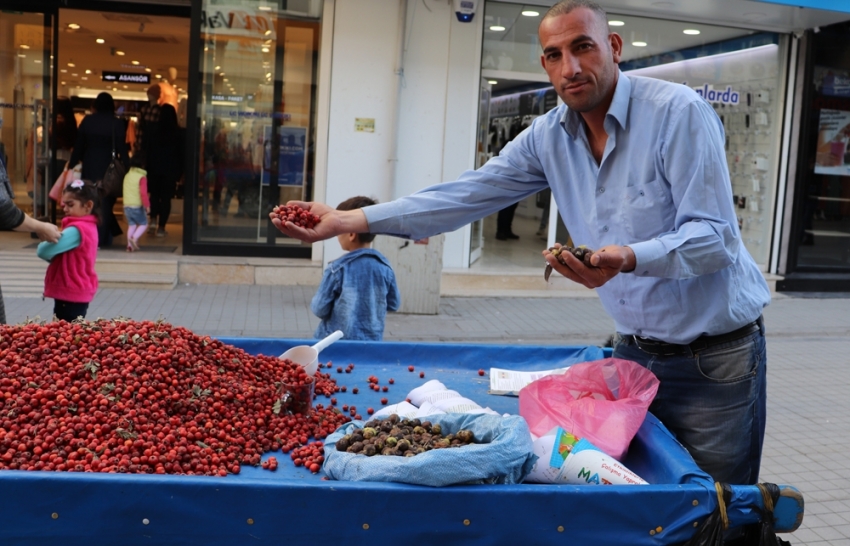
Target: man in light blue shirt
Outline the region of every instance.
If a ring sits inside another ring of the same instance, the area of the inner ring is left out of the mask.
[[[757,482],[764,431],[765,395],[765,351],[761,313],[771,297],[762,273],[743,245],[736,218],[725,157],[723,128],[712,107],[688,87],[652,79],[628,76],[618,70],[623,39],[608,30],[606,12],[588,1],[559,2],[544,17],[539,30],[544,68],[564,104],[541,117],[480,169],[463,173],[457,181],[436,185],[395,201],[341,214],[320,203],[300,203],[322,218],[312,231],[276,223],[283,232],[305,241],[318,241],[346,231],[369,231],[416,239],[459,228],[549,187],[574,242],[597,250],[589,268],[567,253],[563,266],[546,250],[542,254],[558,273],[597,291],[618,332],[615,356],[637,361],[657,374],[662,384],[652,410],[691,452],[698,464],[718,481],[740,484]]]

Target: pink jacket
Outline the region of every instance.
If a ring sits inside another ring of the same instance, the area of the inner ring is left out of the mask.
[[[67,216],[62,219],[62,229],[72,226],[80,230],[81,242],[78,247],[58,255],[53,258],[48,267],[45,278],[44,296],[65,301],[80,303],[88,303],[92,301],[98,287],[98,279],[95,269],[95,264],[97,255],[98,235],[95,215],[89,215],[81,217],[75,217]]]

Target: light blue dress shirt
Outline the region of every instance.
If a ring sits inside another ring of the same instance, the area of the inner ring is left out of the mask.
[[[703,334],[716,335],[733,331],[758,318],[771,297],[765,278],[741,241],[724,148],[724,130],[712,106],[687,86],[620,73],[615,93],[603,125],[609,137],[599,165],[590,151],[581,116],[562,105],[537,119],[479,170],[464,172],[457,181],[438,184],[394,201],[363,208],[371,231],[417,239],[457,229],[550,186],[561,216],[575,244],[597,249],[607,245],[629,245],[635,253],[637,266],[633,273],[619,274],[597,290],[604,307],[615,322],[617,331],[679,344],[689,343]]]

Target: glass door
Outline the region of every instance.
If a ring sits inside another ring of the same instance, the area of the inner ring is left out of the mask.
[[[46,218],[50,216],[50,203],[47,195],[52,181],[56,174],[52,164],[50,107],[52,91],[52,64],[53,18],[51,14],[21,11],[3,10],[0,14],[0,158],[6,167],[15,196],[15,204],[35,217]]]
[[[197,103],[201,142],[198,166],[199,172],[190,247],[192,253],[215,254],[263,254],[261,247],[269,247],[268,256],[310,257],[311,245],[285,237],[269,221],[268,214],[275,205],[295,199],[310,200],[313,194],[313,156],[316,115],[316,97],[322,1],[279,2],[259,0],[246,0],[240,5],[212,0],[203,0],[202,5],[200,68],[201,80]]]
[[[490,113],[491,86],[486,79],[481,79],[480,86],[477,139],[476,146],[477,150],[475,166],[476,169],[485,164],[489,158],[489,135]],[[484,230],[484,220],[480,219],[471,223],[470,239],[469,266],[481,257],[484,240],[483,232]]]

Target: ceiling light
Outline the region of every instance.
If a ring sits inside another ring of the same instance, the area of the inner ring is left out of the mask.
[[[220,72],[219,75],[220,76],[222,77],[226,75],[225,74],[224,72]]]
[[[626,24],[622,21],[618,20],[612,20],[608,21],[608,23],[609,26],[614,26],[616,27],[623,26]]]
[[[73,68],[75,67],[75,63],[71,62],[69,62],[68,61],[67,66]]]
[[[271,7],[266,5],[261,5],[256,9],[259,9],[261,11],[271,11]]]
[[[66,26],[71,29],[76,30],[80,28],[80,25],[75,23],[70,23]]]
[[[65,81],[61,81],[60,83],[61,85],[65,85],[66,83]]]
[[[503,26],[499,25],[496,25],[489,27],[489,30],[499,32],[504,31],[507,29]]]
[[[101,44],[105,43],[105,40],[102,38],[98,38],[94,41],[96,41],[96,43]]]
[[[60,72],[63,73],[67,73],[67,69],[60,69]]]
[[[272,33],[271,29],[267,29],[269,30],[266,30],[264,34],[267,36],[271,34]]]
[[[684,29],[683,32],[684,34],[689,35],[698,35],[700,34],[700,30],[694,29]]]
[[[270,51],[268,47],[262,47],[261,50],[264,53],[268,53]]]
[[[34,59],[33,63],[40,64],[42,61],[40,59]]]
[[[85,76],[84,76],[80,79],[85,80],[89,79]]]
[[[270,72],[266,74],[266,78],[271,78],[272,75],[271,72]]]
[[[90,74],[93,72],[89,69],[86,69],[85,72],[86,74]]]
[[[131,63],[133,65],[139,65],[140,63],[140,62],[136,60],[132,60]]]
[[[77,77],[78,75],[78,73],[72,73],[71,76],[73,77]]]
[[[642,41],[636,41],[632,42],[632,45],[636,47],[646,47],[647,45],[647,43]]]
[[[114,91],[117,91],[117,87],[112,87],[113,92]]]
[[[22,49],[30,49],[30,46],[26,44],[21,44],[19,47]]]
[[[123,85],[123,88],[126,89],[129,87],[127,85]]]
[[[224,82],[228,82],[229,80],[228,78],[224,78],[223,80]]]
[[[17,56],[21,58],[25,58],[26,56],[25,54],[19,53]]]
[[[498,81],[496,80],[488,80],[488,84],[493,85],[499,84],[498,83]]]
[[[116,55],[120,56],[124,56],[125,54],[125,52],[120,50],[116,50],[115,53]]]
[[[145,68],[145,71],[149,73],[151,72],[151,69],[149,68]]]
[[[161,77],[161,74],[156,74],[155,77],[159,79],[161,79],[162,75]]]
[[[218,64],[216,67],[215,65],[215,70],[220,70],[221,68],[220,64],[219,66]]]
[[[539,16],[539,12],[531,10],[525,10],[520,13],[524,16],[531,17],[535,17]]]

